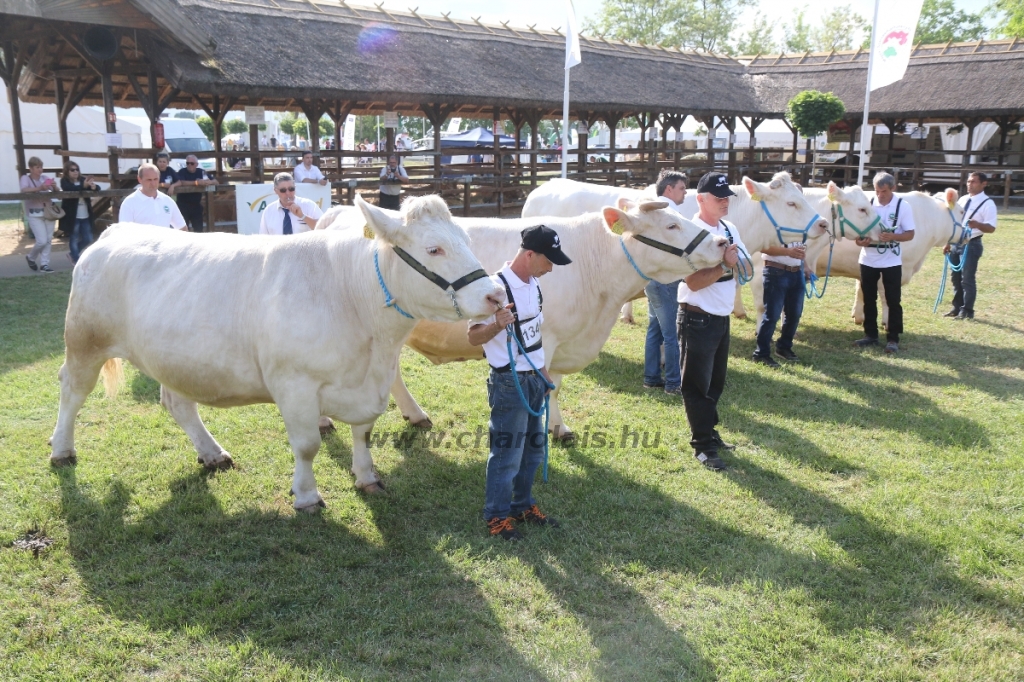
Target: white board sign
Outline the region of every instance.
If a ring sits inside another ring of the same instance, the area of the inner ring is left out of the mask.
[[[399,126],[398,113],[393,111],[386,111],[384,114],[384,124],[385,128],[390,128],[397,129]]]
[[[106,133],[105,135],[106,147],[112,147],[121,148],[123,144],[123,137],[121,133]]]
[[[258,234],[262,213],[268,205],[277,200],[277,196],[272,183],[262,184],[243,184],[235,185],[237,224],[237,230],[239,234]],[[321,211],[326,212],[331,206],[331,189],[329,185],[320,185],[316,183],[297,183],[297,196],[312,200],[317,204]]]
[[[260,106],[247,106],[244,108],[245,114],[245,121],[247,125],[261,125],[265,123],[265,108]]]

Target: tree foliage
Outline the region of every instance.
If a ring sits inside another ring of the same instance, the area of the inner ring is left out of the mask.
[[[806,13],[804,9],[797,12],[793,23],[786,23],[784,26],[784,48],[786,52],[793,53],[809,52],[812,48],[811,35],[811,26],[806,20]]]
[[[214,122],[209,116],[203,115],[195,119],[200,128],[209,141],[214,141]]]
[[[985,37],[986,30],[981,13],[975,14],[956,9],[954,0],[924,0],[920,17],[915,32],[914,42],[922,44],[969,41],[979,40]]]
[[[223,134],[243,134],[248,132],[249,127],[242,118],[232,118],[225,121],[223,125]]]
[[[732,53],[734,49],[729,39],[735,27],[738,13],[742,8],[752,5],[755,0],[604,0],[597,20],[588,20],[583,27],[584,32],[631,42],[712,52]]]
[[[827,93],[814,90],[806,90],[795,95],[787,104],[786,118],[801,135],[808,138],[813,138],[825,131],[832,124],[840,120],[846,111],[843,102],[831,92]]]
[[[774,23],[769,21],[767,17],[762,16],[754,20],[749,30],[740,37],[736,44],[736,52],[741,55],[771,54],[779,51],[779,47],[776,43],[774,37]]]
[[[859,42],[858,37],[863,33],[870,35],[870,24],[860,15],[852,11],[850,5],[842,5],[834,8],[822,17],[822,23],[810,32],[811,44],[814,51],[825,52],[833,50],[839,51],[852,49],[855,43]]]
[[[995,0],[993,7],[998,14],[998,21],[993,34],[1006,38],[1024,38],[1024,0]]]

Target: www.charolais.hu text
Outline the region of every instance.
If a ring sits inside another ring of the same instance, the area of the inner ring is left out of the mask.
[[[365,436],[368,447],[380,447],[390,444],[399,449],[420,446],[430,448],[480,449],[490,447],[492,434],[496,447],[520,447],[532,439],[531,446],[541,447],[544,441],[543,434],[528,434],[524,432],[491,432],[479,425],[475,431],[420,430],[384,431],[372,431]],[[588,426],[576,434],[576,448],[657,448],[661,441],[661,431],[650,432],[633,429],[624,424],[620,429],[592,429]]]

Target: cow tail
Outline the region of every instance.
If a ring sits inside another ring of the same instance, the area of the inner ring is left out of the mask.
[[[110,358],[104,364],[101,371],[105,392],[108,397],[112,397],[116,396],[120,387],[124,380],[123,364],[121,358]]]

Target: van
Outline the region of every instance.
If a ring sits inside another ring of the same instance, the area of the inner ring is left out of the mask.
[[[208,140],[196,121],[191,119],[167,118],[158,121],[163,125],[165,142],[163,151],[170,153],[180,153],[189,152],[196,153],[199,158],[199,166],[209,174],[218,171],[215,158],[202,158],[201,153],[215,151],[212,143]],[[141,140],[142,148],[153,148],[149,119],[142,117],[122,117],[122,119],[138,125],[141,130]],[[138,167],[140,159],[122,159],[119,164],[121,173],[133,172]],[[169,165],[177,171],[185,167],[185,158],[172,158]]]

